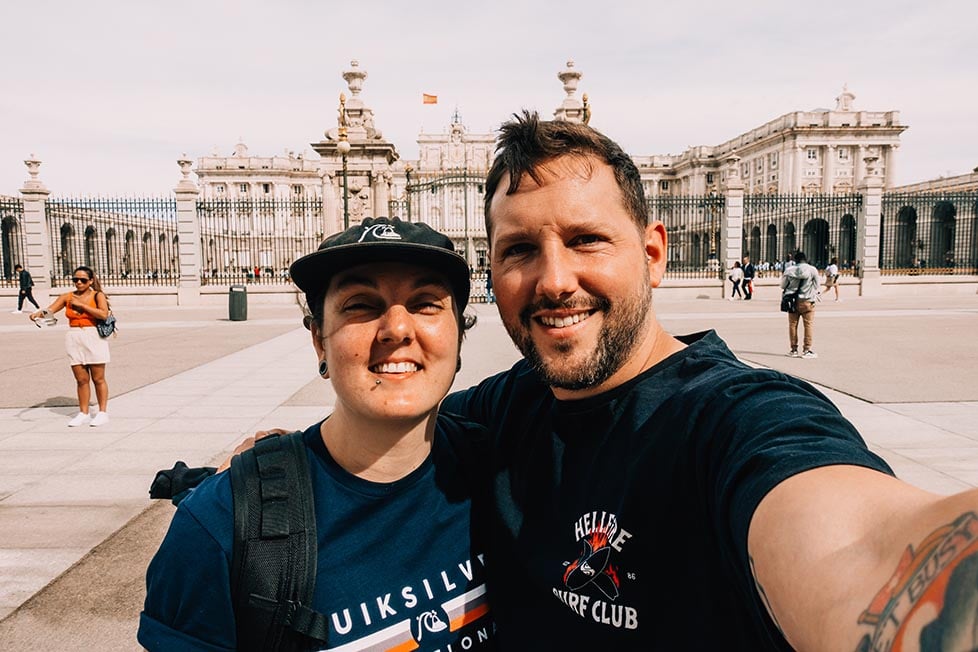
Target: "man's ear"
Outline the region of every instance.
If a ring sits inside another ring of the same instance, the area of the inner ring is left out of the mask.
[[[654,288],[659,286],[666,270],[667,254],[667,234],[663,222],[655,220],[646,227],[645,234],[645,249],[650,279],[650,285]]]

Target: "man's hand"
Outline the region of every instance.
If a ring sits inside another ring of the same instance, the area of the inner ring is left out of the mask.
[[[287,434],[292,431],[279,428],[273,428],[268,430],[258,431],[252,436],[246,438],[236,446],[232,453],[221,463],[217,470],[218,473],[225,471],[230,467],[231,461],[234,455],[241,453],[254,447],[256,441],[270,435],[280,435]]]

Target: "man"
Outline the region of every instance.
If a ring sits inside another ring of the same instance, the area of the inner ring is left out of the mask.
[[[618,145],[584,125],[540,120],[526,113],[503,126],[497,156],[486,183],[486,218],[497,303],[504,325],[525,358],[512,368],[444,401],[441,410],[463,414],[489,425],[495,440],[492,457],[494,504],[487,564],[500,650],[791,650],[975,649],[978,589],[978,491],[939,498],[897,480],[829,401],[806,383],[770,370],[756,370],[739,363],[713,331],[675,338],[658,323],[650,296],[666,271],[666,230],[660,221],[649,221],[639,172]]]
[[[744,277],[742,287],[744,291],[744,300],[751,300],[753,292],[753,280],[756,275],[756,271],[755,266],[751,263],[749,255],[743,257],[743,271]]]
[[[794,264],[784,272],[780,284],[783,294],[794,293],[797,297],[796,309],[788,313],[788,323],[790,350],[787,355],[794,358],[814,359],[819,356],[812,349],[814,330],[814,321],[815,303],[819,294],[818,270],[807,262],[804,252],[797,251],[792,258]],[[803,342],[803,353],[798,353],[798,329],[799,319],[803,322],[804,337]]]
[[[503,649],[640,649],[644,650],[883,649],[899,643],[904,650],[935,644],[974,649],[978,523],[976,491],[941,499],[896,480],[831,404],[808,385],[773,371],[751,369],[738,362],[713,332],[674,338],[659,325],[650,299],[666,268],[666,231],[661,221],[648,222],[641,180],[631,160],[616,144],[587,127],[524,115],[503,126],[497,156],[486,186],[486,218],[497,302],[505,327],[526,358],[515,367],[445,401],[442,408],[481,419],[496,433],[493,539],[489,557],[491,595]]]
[[[14,269],[15,273],[18,277],[19,281],[19,289],[17,309],[11,312],[14,314],[21,314],[25,298],[29,300],[39,311],[40,307],[32,295],[32,288],[34,285],[31,274],[18,263]]]

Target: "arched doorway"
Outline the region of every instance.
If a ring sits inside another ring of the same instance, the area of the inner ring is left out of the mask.
[[[4,217],[0,222],[0,260],[2,260],[2,274],[4,279],[8,280],[13,279],[15,265],[20,264],[26,267],[25,253],[22,249],[20,225],[15,217]]]
[[[777,248],[777,238],[778,234],[776,225],[772,223],[767,226],[766,235],[765,256],[764,261],[772,265],[779,260]]]
[[[898,212],[895,221],[895,228],[893,248],[894,267],[901,268],[927,266],[928,262],[917,258],[916,253],[918,246],[917,233],[917,212],[912,206],[902,206]],[[923,250],[921,245],[920,252],[922,257]]]
[[[70,276],[75,267],[73,254],[74,244],[74,230],[70,223],[64,223],[60,230],[60,251],[59,255],[60,265],[60,276],[65,277]]]
[[[856,221],[853,215],[847,214],[842,217],[839,238],[838,255],[842,269],[849,269],[856,260]]]
[[[761,253],[761,231],[759,226],[754,226],[751,230],[749,242],[749,246],[745,253],[750,256],[752,261],[760,261]]]
[[[953,204],[947,201],[940,201],[934,207],[930,230],[930,244],[928,256],[931,262],[931,266],[950,268],[955,266],[954,252],[956,223],[956,210]]]
[[[94,227],[90,226],[86,228],[84,235],[84,255],[85,265],[93,269],[100,274],[103,270],[98,269],[97,259],[96,233]]]
[[[782,238],[782,244],[781,259],[787,261],[797,249],[796,230],[795,226],[792,222],[788,222],[785,226]]]
[[[827,266],[829,258],[829,226],[827,220],[820,218],[815,218],[806,223],[803,230],[803,241],[802,250],[811,264],[820,269]]]
[[[109,228],[106,232],[105,236],[106,252],[106,259],[105,272],[107,276],[115,275],[118,271],[118,265],[117,261],[118,253],[118,249],[117,234],[114,228]]]

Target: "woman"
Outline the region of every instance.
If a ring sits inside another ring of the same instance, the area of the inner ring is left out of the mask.
[[[825,292],[827,295],[830,289],[834,289],[835,297],[836,302],[840,301],[838,282],[839,274],[838,259],[837,257],[833,257],[825,271],[826,280],[825,283]]]
[[[74,285],[74,291],[61,295],[46,309],[33,312],[28,316],[32,321],[49,314],[58,312],[64,307],[69,326],[66,336],[66,349],[75,381],[79,407],[79,412],[68,423],[69,427],[89,426],[96,427],[104,425],[109,421],[107,406],[109,396],[107,383],[105,379],[105,366],[110,360],[108,341],[98,335],[96,323],[107,318],[110,312],[109,303],[93,270],[85,265],[74,269],[71,280]],[[94,385],[99,412],[93,417],[88,413],[91,394],[91,385]]]
[[[463,312],[469,296],[469,270],[448,239],[423,224],[373,218],[325,240],[318,251],[294,262],[290,275],[305,295],[309,313],[306,318],[321,377],[330,379],[336,395],[332,415],[303,432],[313,483],[318,542],[315,591],[313,608],[330,624],[325,649],[490,649],[492,626],[485,600],[482,549],[470,532],[473,479],[463,472],[453,417],[438,414],[438,406],[450,388],[460,364],[460,345],[467,322]],[[199,485],[180,503],[167,536],[147,572],[147,595],[138,640],[148,650],[232,650],[238,645],[229,581],[233,517],[229,473],[220,473]],[[447,615],[448,604],[465,604],[464,615]]]
[[[732,301],[738,298],[743,298],[741,291],[741,284],[744,278],[744,273],[740,261],[735,261],[730,271],[728,278],[732,283],[733,289],[729,300]]]

